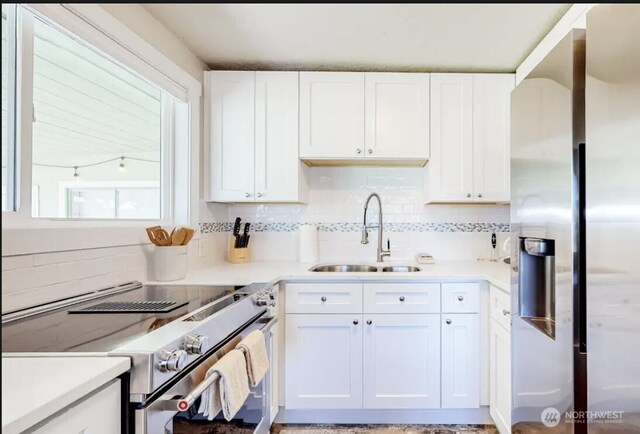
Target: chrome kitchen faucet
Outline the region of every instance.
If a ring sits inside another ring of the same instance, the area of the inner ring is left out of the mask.
[[[389,238],[387,241],[387,248],[385,251],[382,246],[383,230],[383,224],[382,205],[381,200],[378,194],[374,192],[369,195],[364,206],[364,216],[362,232],[362,237],[361,244],[368,244],[368,233],[366,229],[379,228],[378,235],[377,262],[382,263],[384,257],[391,255]],[[367,210],[369,202],[374,196],[377,200],[379,205],[379,212],[378,225],[367,226]]]

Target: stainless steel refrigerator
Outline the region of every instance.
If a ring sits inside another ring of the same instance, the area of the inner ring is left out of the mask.
[[[511,294],[512,402],[512,432],[557,432],[570,433],[601,432],[640,433],[640,4],[596,6],[588,12],[586,30],[572,30],[513,91],[511,103],[511,220],[513,237]]]

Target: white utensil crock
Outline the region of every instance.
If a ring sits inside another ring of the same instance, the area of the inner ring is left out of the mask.
[[[153,261],[155,277],[157,281],[172,281],[185,278],[187,270],[187,245],[180,245],[178,246],[156,246],[153,255]]]

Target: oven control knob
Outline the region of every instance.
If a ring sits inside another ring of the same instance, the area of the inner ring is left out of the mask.
[[[181,371],[185,367],[187,358],[187,352],[183,350],[175,350],[171,352],[166,352],[161,358],[159,363],[159,367],[160,371],[164,372],[173,371]]]
[[[203,335],[191,336],[187,335],[183,340],[182,345],[182,349],[186,351],[189,354],[193,354],[200,355],[206,353],[210,347],[208,337]]]

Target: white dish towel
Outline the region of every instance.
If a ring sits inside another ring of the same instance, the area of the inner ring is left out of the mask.
[[[250,384],[252,387],[256,387],[264,377],[269,368],[269,361],[264,333],[260,330],[256,330],[251,333],[236,346],[235,348],[245,350],[246,368]]]
[[[206,417],[211,421],[222,410],[225,418],[228,422],[233,418],[243,405],[249,395],[250,391],[248,384],[248,378],[244,356],[241,351],[235,350],[231,350],[208,370],[205,378],[208,378],[215,373],[219,374],[219,379],[214,382],[202,395],[202,402],[200,408]]]

